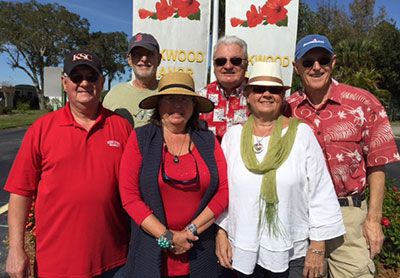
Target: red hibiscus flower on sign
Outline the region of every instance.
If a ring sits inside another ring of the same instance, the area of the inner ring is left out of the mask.
[[[259,6],[258,10],[257,12],[257,8],[253,5],[251,5],[250,10],[246,12],[247,22],[248,27],[252,28],[262,23],[262,22],[264,18],[263,14],[262,14]]]
[[[145,19],[154,15],[154,13],[145,9],[139,9],[139,16],[141,19]]]
[[[279,21],[284,20],[287,16],[288,11],[287,10],[287,9],[283,7],[290,3],[291,0],[270,0],[261,8],[262,12],[266,17],[268,19],[266,19],[269,24],[275,24]]]
[[[388,218],[384,217],[382,219],[382,224],[386,227],[390,225],[390,222]]]
[[[231,21],[230,19],[232,27],[236,27],[245,23],[245,20],[244,20],[237,18],[231,18]]]
[[[172,4],[176,9],[177,7],[177,13],[180,17],[184,17],[185,18],[192,14],[197,14],[195,13],[199,12],[200,3],[198,1],[194,0],[172,0]]]
[[[175,10],[173,6],[168,3],[167,4],[167,0],[161,0],[161,2],[157,2],[156,5],[156,9],[157,17],[160,21],[163,20],[164,20],[172,16]]]

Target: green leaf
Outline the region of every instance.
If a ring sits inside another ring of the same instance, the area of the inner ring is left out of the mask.
[[[200,8],[198,12],[194,14],[190,14],[188,17],[188,19],[193,20],[200,20]]]
[[[284,18],[286,19],[277,22],[276,25],[277,26],[281,27],[282,26],[288,26],[288,17]]]

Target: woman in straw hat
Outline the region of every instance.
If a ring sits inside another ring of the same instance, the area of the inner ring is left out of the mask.
[[[345,232],[339,206],[321,149],[310,127],[296,119],[290,119],[281,115],[285,92],[289,87],[283,85],[280,66],[276,63],[258,62],[254,65],[244,92],[251,115],[245,124],[231,127],[224,136],[222,143],[228,166],[229,198],[228,210],[216,221],[220,228],[217,233],[217,255],[222,266],[235,269],[238,273],[238,277],[290,277],[305,277],[321,277],[324,271],[325,240],[341,236]]]
[[[206,113],[212,111],[214,107],[211,101],[195,93],[194,82],[189,74],[178,72],[165,75],[159,82],[158,93],[141,101],[139,107],[145,109],[154,109],[150,124],[136,129],[131,134],[121,161],[120,172],[120,192],[123,206],[133,220],[132,225],[131,240],[126,267],[126,277],[200,277],[218,277],[218,267],[215,251],[215,231],[212,225],[215,219],[226,209],[228,201],[228,191],[225,159],[221,147],[212,132],[200,129],[199,120],[199,113]]]

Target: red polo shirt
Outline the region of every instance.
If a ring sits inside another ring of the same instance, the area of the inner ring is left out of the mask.
[[[36,195],[36,212],[37,250],[36,254],[38,275],[42,277],[92,277],[125,263],[129,238],[129,221],[121,205],[118,188],[119,161],[132,127],[126,120],[109,110],[100,107],[101,114],[88,132],[74,121],[68,105],[63,108],[40,118],[28,129],[7,181],[4,189],[12,193],[28,197]]]
[[[291,109],[291,115],[302,120],[312,127],[324,153],[330,173],[334,183],[336,192],[339,197],[362,193],[367,186],[366,175],[366,167],[372,167],[386,164],[400,160],[399,155],[385,109],[377,99],[370,92],[354,87],[339,83],[332,79],[330,94],[326,102],[317,109],[312,104],[303,90],[297,92],[288,98]]]

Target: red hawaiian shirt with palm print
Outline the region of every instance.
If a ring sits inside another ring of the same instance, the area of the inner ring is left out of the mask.
[[[204,113],[200,115],[200,119],[205,120],[207,123],[208,127],[217,137],[220,142],[221,142],[223,136],[226,132],[228,127],[237,124],[246,122],[248,117],[246,99],[243,95],[243,90],[247,80],[245,80],[240,87],[239,87],[228,96],[223,89],[219,86],[217,81],[213,82],[197,92],[202,96],[207,98],[213,102],[215,107],[213,111],[209,113]]]
[[[399,161],[400,157],[395,142],[393,134],[385,109],[377,99],[370,93],[364,90],[339,83],[332,79],[330,95],[325,103],[316,109],[307,97],[302,89],[288,98],[291,116],[299,118],[311,126],[323,150],[327,163],[338,197],[342,197],[362,193],[367,186],[366,175],[366,167],[373,167]]]

